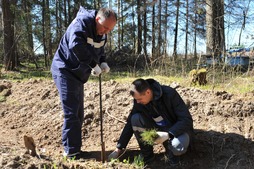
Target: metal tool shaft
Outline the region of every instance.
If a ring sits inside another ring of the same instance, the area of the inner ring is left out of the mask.
[[[100,73],[99,78],[99,88],[100,104],[100,124],[101,140],[101,150],[102,148],[101,155],[101,160],[104,164],[105,160],[105,144],[103,138],[103,119],[102,104],[102,87],[101,82],[102,84],[101,75]]]

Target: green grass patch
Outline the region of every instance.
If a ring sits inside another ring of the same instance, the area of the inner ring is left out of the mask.
[[[47,79],[52,78],[50,71],[44,70],[22,70],[24,69],[17,71],[3,71],[1,74],[1,79],[16,80],[23,80],[37,78],[43,78]]]
[[[141,169],[145,168],[145,163],[143,158],[139,155],[134,157],[133,165],[136,166],[138,167],[136,168],[143,168]]]
[[[105,81],[114,80],[120,83],[126,83],[131,84],[134,80],[138,78],[142,78],[146,79],[149,78],[153,78],[162,84],[169,85],[176,83],[184,87],[193,87],[198,88],[203,90],[226,91],[233,94],[242,94],[254,91],[254,77],[253,75],[254,71],[246,72],[245,73],[237,71],[227,71],[227,72],[217,69],[208,69],[207,74],[207,79],[208,83],[204,86],[194,85],[196,86],[191,86],[191,77],[188,76],[188,73],[171,73],[167,75],[162,72],[158,72],[154,73],[153,71],[139,71],[141,70],[135,72],[131,71],[117,71],[112,68],[110,72],[106,74],[104,72],[102,75],[102,80]],[[36,78],[44,79],[53,79],[50,71],[43,68],[37,69],[35,68],[34,64],[21,64],[25,66],[20,67],[18,71],[5,71],[1,70],[1,79],[16,80],[38,79]],[[98,82],[98,77],[90,76],[89,81]]]
[[[0,102],[2,102],[6,101],[6,97],[1,95],[0,96]]]

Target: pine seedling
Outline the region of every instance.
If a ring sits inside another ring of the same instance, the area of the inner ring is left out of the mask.
[[[147,130],[141,133],[142,140],[143,140],[145,144],[152,145],[154,145],[154,142],[159,136],[156,131],[155,129],[150,129],[152,130]]]

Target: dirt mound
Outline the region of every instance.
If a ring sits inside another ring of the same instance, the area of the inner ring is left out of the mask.
[[[56,88],[52,80],[35,80],[11,82],[4,80],[0,80],[0,96],[4,97],[0,103],[0,124],[1,128],[0,133],[0,168],[42,168],[54,165],[64,168],[71,168],[70,166],[78,168],[97,168],[86,162],[71,162],[71,164],[58,164],[57,159],[62,159],[61,130],[63,118],[60,102]],[[235,95],[222,91],[218,92],[208,91],[204,91],[194,88],[185,88],[178,85],[177,90],[183,98],[189,108],[194,120],[195,134],[196,138],[193,146],[188,153],[181,158],[182,168],[199,169],[207,168],[212,169],[218,168],[243,169],[252,168],[254,164],[254,93],[249,93],[245,95]],[[129,95],[129,84],[124,84],[113,81],[102,82],[103,97],[104,127],[104,137],[107,155],[115,148],[117,140],[124,125],[126,119],[132,107],[132,99]],[[101,151],[100,140],[99,91],[99,85],[95,82],[88,82],[85,86],[85,119],[83,129],[83,150],[91,152],[91,160],[99,164]],[[156,160],[151,164],[150,168],[171,168],[166,166],[163,153],[164,149],[161,145],[157,145],[154,150],[156,153]],[[24,143],[24,135],[30,136],[34,139],[38,156],[33,157],[26,153],[26,149]],[[130,159],[138,153],[138,146],[136,141],[133,136],[128,146],[128,150],[124,158],[130,155]],[[110,166],[103,166],[106,168],[118,168]]]

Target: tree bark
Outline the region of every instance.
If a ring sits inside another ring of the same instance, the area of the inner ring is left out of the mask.
[[[219,57],[225,47],[225,43],[224,26],[224,0],[206,0],[206,53],[212,55],[216,56],[214,57]]]
[[[185,60],[187,60],[188,52],[188,36],[189,30],[188,32],[189,28],[189,24],[188,26],[189,22],[188,23],[189,19],[189,0],[186,0],[186,21],[185,36]]]
[[[161,0],[159,0],[158,5],[159,3],[158,10],[158,39],[157,50],[157,54],[156,52],[157,57],[160,57],[161,55],[161,48],[162,44],[161,46],[163,40],[162,39],[162,32],[161,34],[162,30],[162,21],[161,17],[162,13],[162,4]]]
[[[49,68],[50,59],[51,61],[53,57],[52,48],[52,43],[51,39],[52,39],[51,31],[50,27],[51,29],[51,21],[50,17],[51,19],[50,15],[51,17],[49,6],[49,0],[47,0],[46,3],[46,16],[45,20],[46,32],[46,39],[47,51],[48,49],[47,54],[48,52],[47,59],[47,64]]]
[[[134,29],[134,31],[132,31],[133,42],[132,40],[133,44],[133,49],[136,49],[136,32],[135,34],[136,30],[135,17],[134,11],[135,12],[134,6],[132,6],[132,26]],[[132,5],[135,1],[136,0],[132,0]]]
[[[177,48],[178,34],[178,26],[179,22],[178,24],[179,15],[180,1],[181,0],[177,0],[177,5],[176,3],[177,7],[176,16],[175,31],[174,45],[173,54],[174,60],[178,59],[177,58]]]
[[[137,5],[138,13],[137,18],[138,16],[137,20],[138,18],[138,32],[137,47],[137,52],[135,53],[140,54],[141,54],[142,48],[142,28],[141,13],[141,9],[140,11],[141,7],[141,3],[140,1],[142,0],[137,0]]]
[[[118,25],[117,29],[118,28],[117,30],[118,34],[118,39],[117,37],[118,41],[118,45],[117,48],[120,49],[121,47],[121,28],[119,20],[117,23]],[[119,19],[121,12],[121,7],[120,0],[117,0],[118,14],[117,13]]]
[[[165,30],[164,37],[164,43],[163,50],[163,54],[166,58],[167,52],[167,43],[168,45],[167,40],[168,26],[167,19],[168,21],[168,1],[164,2],[166,3],[165,6],[165,14],[164,29]]]
[[[15,41],[14,30],[15,8],[13,7],[16,7],[16,0],[3,0],[2,3],[3,16],[4,30],[3,29],[4,35],[4,64],[5,70],[15,70],[13,69],[17,66],[16,53]]]
[[[155,44],[155,40],[156,36],[155,35],[155,6],[154,4],[152,11],[152,55],[153,61],[156,56],[156,52],[155,48],[156,48]]]
[[[147,9],[146,0],[143,0],[143,6],[144,10],[143,15],[143,47],[145,58],[147,55],[147,46],[146,48],[147,42]]]
[[[1,11],[0,13],[0,38],[2,36],[3,26],[3,15]],[[0,0],[0,9],[2,12],[2,3]]]
[[[197,59],[197,30],[196,27],[197,29],[197,24],[198,20],[197,22],[198,15],[196,9],[197,11],[197,0],[194,1],[194,6],[196,10],[195,9],[194,20],[194,58]]]

